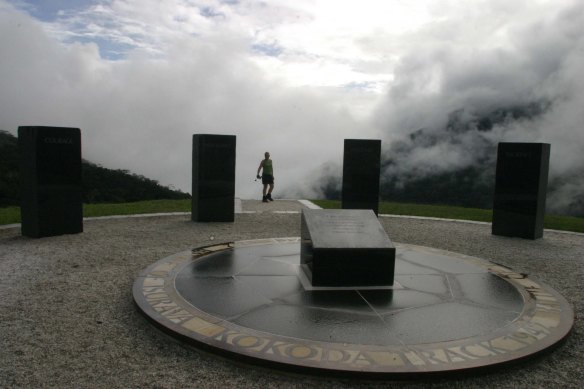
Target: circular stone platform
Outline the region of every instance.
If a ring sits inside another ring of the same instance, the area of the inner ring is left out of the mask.
[[[469,256],[414,245],[396,244],[395,285],[390,288],[312,288],[300,269],[300,238],[274,238],[213,245],[175,254],[150,265],[135,281],[133,289],[134,300],[146,316],[168,333],[195,345],[268,364],[297,369],[304,368],[317,371],[377,375],[404,375],[426,373],[442,373],[487,367],[520,360],[546,350],[566,337],[573,325],[573,311],[564,298],[552,289],[511,269]]]

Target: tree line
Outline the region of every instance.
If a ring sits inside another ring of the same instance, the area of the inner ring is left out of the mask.
[[[108,169],[88,161],[82,160],[82,173],[83,203],[116,203],[163,199],[185,199],[190,198],[190,194],[160,185],[157,181],[120,169]],[[0,207],[15,206],[20,205],[19,158],[18,141],[15,136],[5,131],[0,130]]]

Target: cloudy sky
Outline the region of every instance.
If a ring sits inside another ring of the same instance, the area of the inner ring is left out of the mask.
[[[583,116],[584,1],[576,0],[377,0],[280,0],[260,1],[238,0],[0,0],[0,128],[15,134],[18,125],[43,125],[81,127],[84,158],[107,167],[127,169],[183,190],[191,191],[191,138],[194,133],[237,134],[237,197],[256,198],[260,188],[253,180],[264,151],[270,151],[274,160],[277,194],[290,196],[315,195],[308,190],[324,165],[341,163],[344,138],[381,138],[385,147],[409,132],[422,127],[440,129],[451,111],[463,109],[471,115],[499,106],[547,101],[554,107],[536,123],[514,123],[489,135],[500,139],[555,142],[562,153],[552,152],[552,174],[562,174],[583,167]],[[433,159],[451,153],[443,168],[473,162],[460,156],[460,149],[445,147],[416,157],[415,161],[433,166]]]

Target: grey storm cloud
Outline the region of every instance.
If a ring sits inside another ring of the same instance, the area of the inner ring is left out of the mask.
[[[584,211],[584,89],[584,2],[565,2],[563,7],[533,20],[518,20],[506,28],[506,45],[491,47],[488,35],[483,41],[452,45],[448,36],[437,42],[432,37],[443,35],[447,26],[438,23],[421,32],[416,40],[420,45],[413,44],[397,65],[394,81],[384,102],[379,106],[375,120],[385,142],[385,158],[392,161],[386,167],[382,179],[391,179],[397,184],[438,174],[473,167],[492,170],[496,156],[496,143],[501,142],[543,142],[551,144],[550,189],[548,196],[548,209],[553,212],[570,213],[575,205]]]

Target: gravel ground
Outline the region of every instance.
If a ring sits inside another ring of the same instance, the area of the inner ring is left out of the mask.
[[[134,306],[131,289],[135,278],[143,268],[168,255],[213,242],[299,235],[300,218],[298,214],[273,212],[299,209],[296,202],[276,202],[261,208],[259,202],[243,202],[243,211],[260,210],[264,212],[236,214],[235,223],[192,223],[187,215],[91,220],[85,221],[83,234],[36,239],[22,237],[18,228],[0,229],[0,388],[25,387],[54,387],[195,388],[238,387],[248,388],[311,387],[335,388],[350,387],[531,387],[581,387],[584,380],[584,358],[582,313],[584,308],[582,285],[584,278],[584,235],[546,231],[544,238],[536,241],[498,237],[490,235],[490,225],[393,217],[380,218],[392,241],[433,247],[481,257],[529,274],[560,292],[574,307],[576,318],[574,330],[563,345],[552,353],[523,364],[480,375],[418,382],[366,381],[317,376],[304,376],[243,364],[189,348],[174,342],[150,325]]]

